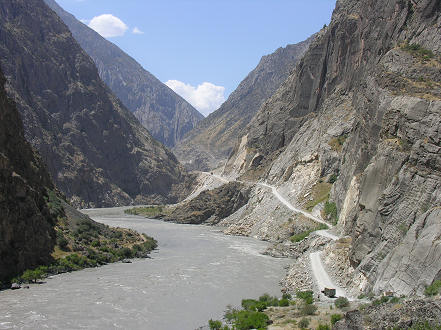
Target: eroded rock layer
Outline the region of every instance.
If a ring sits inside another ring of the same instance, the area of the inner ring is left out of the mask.
[[[323,202],[328,200],[328,206],[335,206],[339,231],[351,238],[345,263],[352,270],[344,272],[354,277],[350,283],[356,290],[393,291],[398,294],[421,294],[425,286],[440,278],[441,270],[440,248],[441,224],[440,210],[441,200],[441,57],[441,7],[438,0],[413,1],[341,0],[337,2],[330,26],[320,32],[295,70],[273,96],[264,103],[250,125],[247,133],[236,146],[225,168],[224,175],[239,176],[253,181],[264,180],[271,182],[294,204],[307,208],[323,208]],[[331,183],[329,199],[316,197],[325,191],[325,182]],[[261,219],[247,217],[248,227],[258,227]]]

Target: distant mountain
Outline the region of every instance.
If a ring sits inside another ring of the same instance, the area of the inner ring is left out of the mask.
[[[174,155],[152,137],[149,133],[110,91],[100,78],[94,62],[80,47],[69,30],[54,12],[41,0],[9,0],[0,2],[0,65],[7,79],[6,89],[10,97],[14,99],[22,116],[27,140],[39,151],[56,185],[75,206],[102,207],[138,203],[176,201],[175,188],[186,177]]]
[[[79,21],[72,15],[65,11],[53,0],[44,1],[58,14],[71,31],[73,36],[94,61],[97,67],[101,78],[129,110],[134,113],[143,126],[147,128],[154,138],[170,147],[174,146],[188,132],[195,127],[198,122],[204,118],[201,114],[186,101],[146,70],[132,58],[115,45],[102,37],[93,30]]]
[[[263,57],[257,67],[244,79],[221,107],[199,123],[173,150],[179,160],[185,164],[188,168],[205,170],[219,166],[227,159],[238,138],[242,136],[245,128],[257,112],[264,101],[272,95],[288,76],[290,72],[301,58],[307,49],[313,37],[305,41],[282,48],[277,49],[274,53]]]
[[[49,176],[39,157],[34,152],[24,137],[24,131],[20,116],[14,104],[9,100],[3,87],[6,80],[0,71],[0,221],[0,282],[4,282],[26,269],[32,268],[48,262],[55,243],[55,232],[53,228],[57,218],[52,216],[46,203],[47,193],[46,189],[54,189]]]

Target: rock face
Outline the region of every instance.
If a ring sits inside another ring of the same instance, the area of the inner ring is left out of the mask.
[[[125,205],[132,203],[171,202],[177,199],[173,188],[184,179],[183,171],[175,157],[149,134],[103,83],[94,64],[77,43],[68,29],[53,11],[41,0],[14,0],[0,2],[0,65],[7,79],[6,90],[15,101],[22,116],[27,140],[40,152],[56,185],[75,206],[94,207]]]
[[[163,220],[189,224],[201,224],[203,223],[216,224],[222,219],[227,217],[235,212],[248,202],[249,191],[246,187],[239,183],[229,183],[217,188],[201,192],[199,195],[192,199],[175,208],[171,214],[164,217]]]
[[[441,299],[436,299],[432,300],[426,299],[413,299],[394,303],[388,303],[375,306],[370,306],[361,311],[357,310],[348,312],[344,315],[344,319],[336,323],[332,329],[341,330],[364,329],[394,329],[427,328],[438,327],[441,323]]]
[[[199,123],[173,150],[181,162],[188,168],[194,170],[207,170],[222,165],[228,157],[236,142],[243,135],[244,130],[265,100],[270,97],[288,76],[307,49],[313,37],[305,41],[282,48],[277,49],[274,53],[263,57],[257,67],[244,79],[221,107]]]
[[[97,67],[101,78],[129,110],[136,116],[143,126],[147,128],[153,137],[169,147],[174,146],[188,132],[195,127],[198,122],[205,118],[187,102],[150,73],[141,67],[141,65],[115,45],[102,37],[97,33],[79,21],[73,16],[65,11],[53,0],[44,1],[58,14],[71,31],[73,36],[94,61]]]
[[[50,261],[50,257],[55,241],[55,233],[53,227],[56,221],[55,217],[51,216],[47,204],[47,189],[53,188],[46,170],[41,161],[26,141],[20,116],[13,102],[9,100],[3,87],[5,80],[0,71],[0,220],[0,282],[6,281],[25,270]]]
[[[357,290],[392,291],[398,294],[421,294],[424,287],[441,276],[441,263],[439,253],[441,222],[439,207],[441,203],[441,41],[441,5],[437,0],[409,1],[378,1],[339,0],[330,25],[320,32],[294,71],[270,99],[265,102],[250,124],[246,134],[236,145],[223,174],[273,182],[293,204],[305,207],[309,201],[305,199],[321,181],[333,182],[329,202],[335,203],[339,220],[339,231],[351,237],[347,263],[353,270],[352,284]]]

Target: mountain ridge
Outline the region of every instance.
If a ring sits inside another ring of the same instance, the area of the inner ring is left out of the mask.
[[[167,146],[172,147],[204,117],[192,106],[186,101],[144,68],[135,60],[124,52],[117,46],[104,38],[63,9],[53,0],[44,0],[60,17],[72,32],[73,36],[94,61],[97,67],[101,78],[122,102],[149,131],[153,137]]]
[[[263,101],[270,96],[288,76],[289,71],[293,69],[308,47],[314,36],[305,41],[279,48],[271,54],[263,56],[256,67],[242,81],[220,108],[198,123],[197,127],[187,133],[183,140],[172,149],[179,159],[188,169],[207,170],[223,165],[232,150],[237,139],[241,137],[244,129],[258,110]]]
[[[40,152],[55,184],[76,207],[96,207],[172,201],[179,199],[176,188],[185,180],[186,174],[174,155],[153,138],[150,134],[111,92],[109,88],[101,81],[94,63],[73,38],[71,33],[58,16],[41,0],[16,0],[0,3],[0,65],[7,79],[6,89],[10,97],[14,99],[22,116],[27,140]]]

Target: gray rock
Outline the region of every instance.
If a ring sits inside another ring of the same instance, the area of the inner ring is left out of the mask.
[[[21,286],[17,283],[12,283],[11,288],[11,290],[16,290],[21,288]]]

